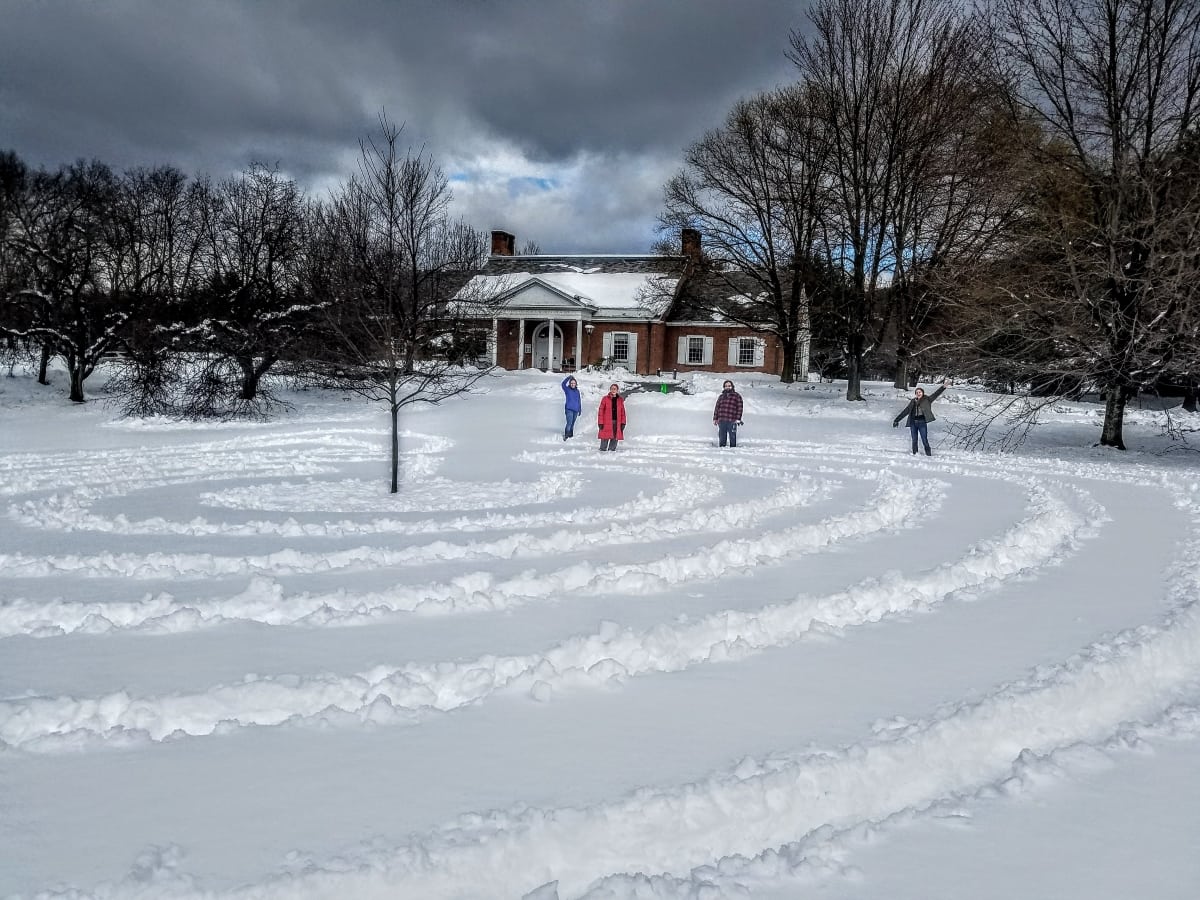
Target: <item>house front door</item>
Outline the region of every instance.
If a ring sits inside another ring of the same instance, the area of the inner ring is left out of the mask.
[[[550,325],[546,323],[538,327],[534,335],[532,346],[532,362],[535,367],[545,370],[556,370],[561,369],[562,333],[558,326],[554,326],[553,343],[550,339]]]

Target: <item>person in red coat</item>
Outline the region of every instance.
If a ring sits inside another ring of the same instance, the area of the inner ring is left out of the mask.
[[[619,392],[619,386],[615,383],[610,386],[608,393],[598,404],[598,435],[600,439],[600,451],[616,451],[618,441],[623,440],[626,423],[626,414],[624,401]]]

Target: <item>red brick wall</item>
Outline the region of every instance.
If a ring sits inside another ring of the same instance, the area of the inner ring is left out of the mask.
[[[782,367],[782,352],[776,338],[771,335],[754,333],[748,329],[737,327],[721,327],[679,324],[668,324],[662,328],[663,334],[660,342],[662,357],[661,365],[655,365],[655,369],[683,371],[736,372],[741,371],[780,374]],[[764,365],[757,367],[731,365],[729,359],[728,340],[735,337],[756,337],[765,340]],[[684,336],[702,336],[713,338],[712,365],[691,365],[678,363],[678,339]]]
[[[517,354],[518,322],[513,321],[499,320],[498,324],[497,345],[497,365],[505,369],[515,369],[517,365]]]
[[[637,338],[636,354],[637,358],[636,365],[631,362],[628,367],[631,371],[641,374],[654,371],[656,367],[651,365],[652,342],[651,335],[653,326],[649,323],[603,323],[597,322],[590,343],[587,347],[589,352],[584,364],[589,365],[599,362],[603,358],[604,334],[614,332],[635,334]]]

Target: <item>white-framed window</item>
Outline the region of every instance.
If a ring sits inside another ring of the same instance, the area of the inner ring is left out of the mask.
[[[713,338],[701,335],[684,335],[679,337],[677,362],[681,365],[711,365],[713,360]]]
[[[605,332],[603,336],[603,356],[614,363],[631,368],[635,367],[637,362],[637,334],[630,332]]]
[[[765,339],[753,337],[737,337],[729,339],[728,350],[728,361],[731,366],[744,367],[761,367],[765,362]]]
[[[624,332],[617,332],[612,335],[613,339],[612,344],[612,357],[614,361],[621,362],[627,362],[629,358],[629,334]]]

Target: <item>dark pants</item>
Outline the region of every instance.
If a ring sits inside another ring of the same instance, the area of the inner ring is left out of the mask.
[[[926,455],[932,455],[928,440],[927,425],[926,419],[911,419],[909,426],[912,438],[912,454],[918,453],[918,436],[923,446]]]
[[[718,422],[719,434],[719,446],[724,448],[727,444],[731,447],[736,448],[737,444],[737,423],[733,421],[722,420]]]
[[[600,450],[603,451],[609,450],[614,451],[617,449],[618,440],[614,438],[612,439],[602,439],[600,443]]]
[[[573,437],[573,430],[575,422],[580,413],[576,410],[566,409],[565,414],[566,418],[564,434],[564,438]]]

